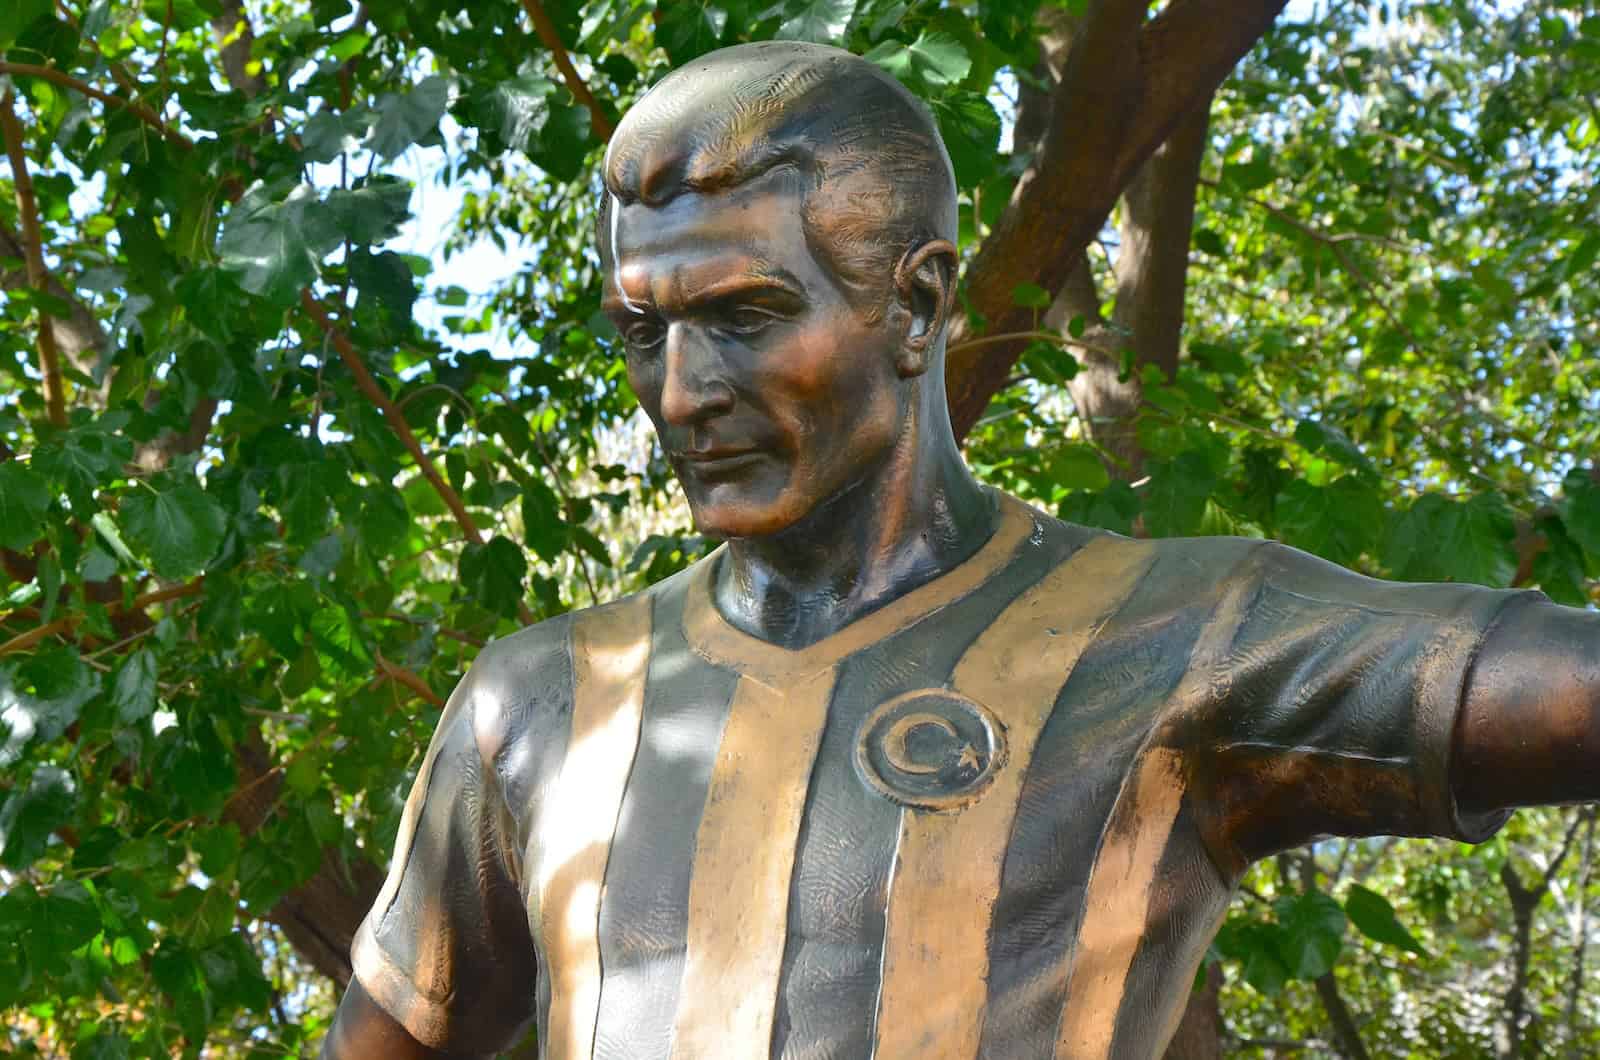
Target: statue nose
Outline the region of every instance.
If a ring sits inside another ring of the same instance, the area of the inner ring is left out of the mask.
[[[734,402],[734,391],[723,378],[721,358],[706,335],[699,329],[675,321],[669,326],[664,344],[665,374],[661,399],[661,415],[666,422],[675,426],[692,426],[731,410]]]

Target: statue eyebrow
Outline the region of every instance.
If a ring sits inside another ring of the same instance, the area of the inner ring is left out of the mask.
[[[688,310],[730,300],[743,295],[767,292],[799,300],[805,298],[805,286],[789,270],[769,262],[755,261],[746,269],[734,275],[723,277],[693,289],[669,309]],[[641,300],[629,296],[619,287],[606,295],[602,302],[602,310],[612,316],[645,315],[659,311],[654,299]],[[682,289],[685,285],[679,276],[675,276],[675,287]]]

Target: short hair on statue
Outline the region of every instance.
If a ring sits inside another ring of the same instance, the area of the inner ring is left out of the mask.
[[[950,159],[926,106],[878,66],[838,48],[795,42],[770,42],[737,46],[710,53],[668,74],[628,111],[612,137],[604,165],[605,189],[598,222],[602,255],[609,252],[608,233],[613,202],[660,206],[686,193],[711,194],[741,185],[779,168],[791,168],[803,178],[802,226],[811,254],[832,268],[859,307],[870,311],[879,304],[904,253],[933,239],[956,239],[956,188]]]

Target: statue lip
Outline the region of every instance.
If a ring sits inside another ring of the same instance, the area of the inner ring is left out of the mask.
[[[680,458],[698,463],[713,464],[729,461],[748,456],[759,455],[759,449],[754,446],[718,446],[709,448],[679,450],[677,454]]]
[[[743,447],[719,447],[704,449],[679,451],[678,457],[689,465],[697,475],[719,476],[738,472],[762,459],[765,454],[757,446]]]

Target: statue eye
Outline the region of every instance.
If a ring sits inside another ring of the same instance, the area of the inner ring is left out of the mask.
[[[660,345],[665,340],[666,330],[660,324],[652,321],[638,321],[628,325],[623,331],[624,340],[629,348],[641,350],[650,350]]]
[[[730,310],[726,316],[728,330],[738,334],[750,335],[758,333],[776,322],[779,318],[769,311],[749,305],[739,305]]]

